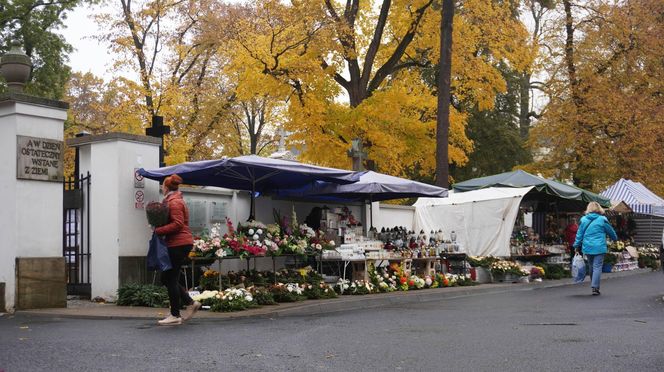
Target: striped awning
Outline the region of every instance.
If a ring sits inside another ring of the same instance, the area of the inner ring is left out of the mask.
[[[636,213],[651,215],[664,216],[664,200],[652,192],[641,183],[620,178],[620,180],[599,194],[614,201],[623,201]]]

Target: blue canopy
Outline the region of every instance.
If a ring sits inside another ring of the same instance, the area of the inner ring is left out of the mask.
[[[636,213],[651,215],[664,216],[664,199],[658,196],[648,189],[641,183],[621,178],[621,179],[601,193],[601,195],[614,201],[618,202],[623,201]]]
[[[331,200],[358,201],[378,201],[402,198],[417,197],[447,197],[448,191],[447,189],[415,181],[370,171],[365,172],[358,172],[359,176],[359,180],[354,183],[342,185],[318,181],[312,184],[299,189],[283,190],[277,190],[276,194],[280,196],[301,198],[308,199]]]
[[[255,217],[254,192],[270,193],[278,189],[286,189],[299,188],[318,181],[323,181],[335,184],[346,184],[355,182],[360,178],[360,174],[352,171],[310,165],[288,160],[266,158],[254,155],[249,155],[232,158],[191,162],[187,162],[172,166],[164,167],[152,170],[139,169],[138,173],[147,178],[160,181],[171,174],[178,174],[186,185],[214,186],[232,189],[252,191],[250,220]]]
[[[162,180],[169,175],[176,174],[182,177],[185,184],[207,186],[214,186],[240,190],[256,191],[268,194],[271,190],[296,188],[318,181],[324,181],[336,184],[344,184],[356,182],[361,175],[351,171],[310,165],[297,162],[277,159],[266,158],[254,155],[248,155],[232,158],[191,162],[187,162],[172,166],[164,167],[152,170],[139,169],[138,173],[149,179]]]

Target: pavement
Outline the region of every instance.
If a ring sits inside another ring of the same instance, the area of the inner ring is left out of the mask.
[[[545,280],[541,282],[521,283],[492,283],[473,286],[440,288],[375,294],[358,296],[346,295],[334,299],[318,300],[309,300],[292,303],[284,303],[236,312],[216,312],[201,310],[196,314],[195,319],[211,321],[217,321],[252,318],[273,318],[295,316],[306,316],[317,315],[406,304],[421,303],[463,297],[518,291],[533,290],[565,286],[575,285],[570,278],[558,280]],[[15,311],[17,314],[69,318],[98,319],[161,319],[168,315],[168,308],[161,308],[118,306],[112,303],[96,303],[85,300],[69,300],[66,308],[52,308]],[[648,274],[651,269],[636,270],[602,274],[602,281],[609,280],[614,280],[627,276]],[[587,280],[582,285],[589,286]]]

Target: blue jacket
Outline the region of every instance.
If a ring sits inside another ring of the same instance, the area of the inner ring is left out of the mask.
[[[581,218],[581,222],[577,232],[576,238],[573,245],[575,248],[582,247],[582,253],[595,255],[596,254],[603,254],[607,253],[606,236],[607,234],[613,241],[617,241],[617,236],[614,230],[608,221],[606,217],[596,213],[590,213]]]

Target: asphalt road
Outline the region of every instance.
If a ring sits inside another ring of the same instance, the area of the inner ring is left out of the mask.
[[[319,316],[213,321],[196,319],[180,327],[160,327],[144,320],[89,320],[23,316],[0,317],[0,371],[206,371],[465,371],[545,371],[568,370],[591,371],[664,371],[664,274],[657,272],[603,281],[601,297],[592,297],[588,285],[513,291],[499,294],[485,294],[425,303]]]

